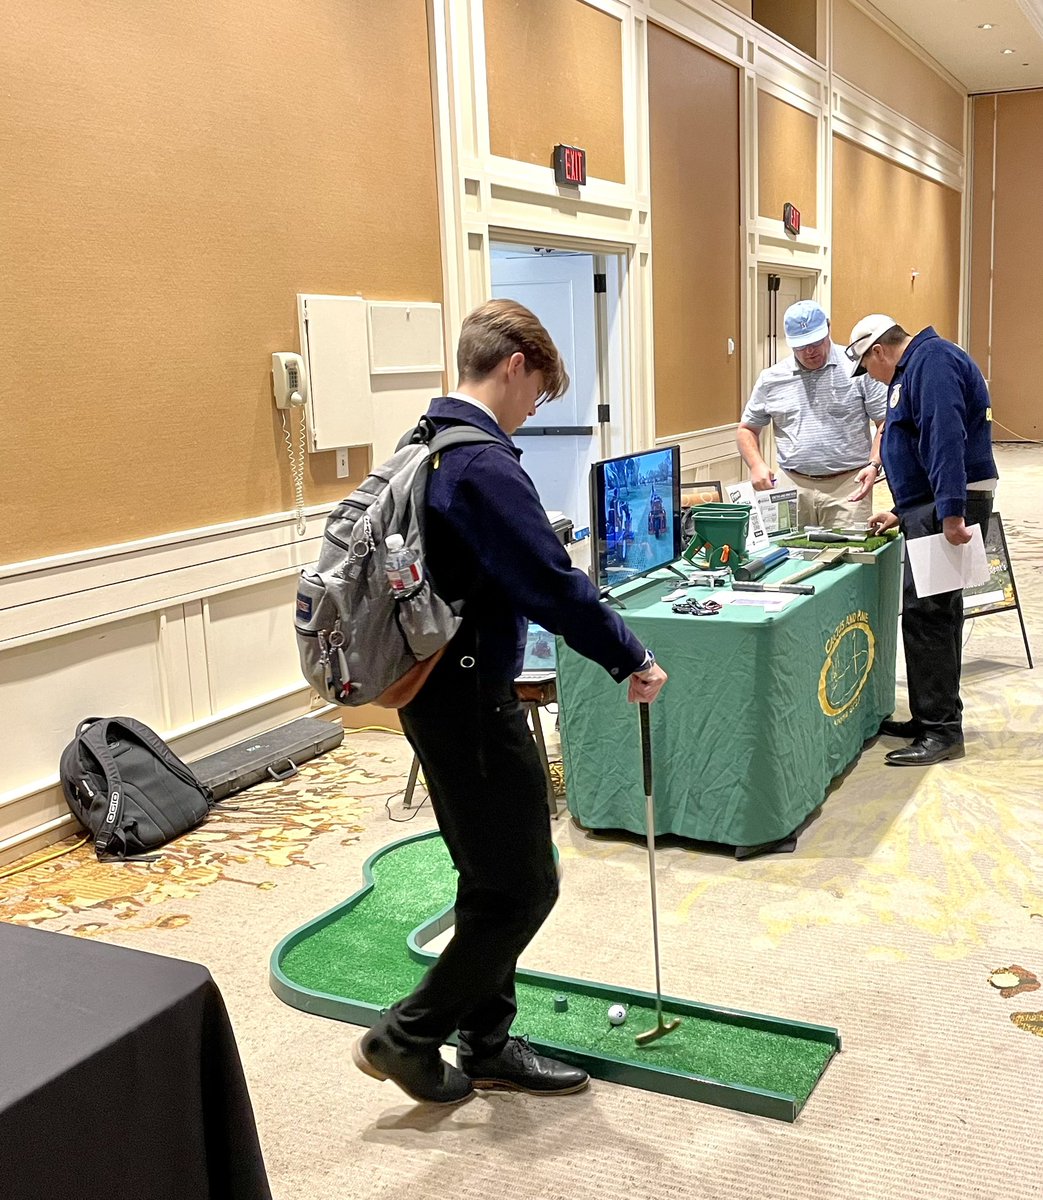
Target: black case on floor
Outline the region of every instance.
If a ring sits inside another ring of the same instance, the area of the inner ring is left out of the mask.
[[[299,764],[339,745],[344,737],[343,725],[311,717],[304,717],[231,746],[189,764],[196,777],[212,791],[214,802],[218,802],[230,795],[263,781],[288,779],[295,775]]]

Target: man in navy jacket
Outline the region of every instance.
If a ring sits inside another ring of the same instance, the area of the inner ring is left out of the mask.
[[[512,685],[521,668],[528,618],[534,620],[627,685],[630,702],[652,702],[667,678],[661,667],[608,606],[585,575],[571,566],[510,437],[543,402],[562,396],[570,383],[558,351],[536,316],[512,300],[492,300],[464,319],[458,350],[459,389],[432,402],[427,414],[438,429],[467,423],[494,435],[497,442],[452,446],[432,463],[426,508],[426,569],[441,595],[464,601],[462,626],[417,696],[400,713],[404,730],[421,762],[437,821],[459,875],[453,939],[412,994],[396,1003],[354,1046],[354,1062],[368,1075],[394,1081],[415,1100],[452,1105],[468,1098],[475,1088],[500,1088],[543,1095],[579,1092],[589,1081],[585,1071],[536,1054],[525,1039],[508,1035],[517,1010],[514,982],[517,959],[550,912],[558,892],[542,765]],[[460,1036],[456,1068],[442,1059],[438,1049],[455,1032]]]
[[[896,511],[875,514],[870,523],[879,532],[898,524],[909,539],[940,533],[954,546],[970,542],[972,524],[987,529],[998,474],[992,448],[990,399],[982,372],[961,348],[939,336],[931,326],[912,337],[888,315],[872,314],[855,325],[846,354],[854,376],[865,372],[888,386],[888,409],[880,453]],[[902,621],[911,721],[884,721],[881,733],[913,739],[910,746],[892,751],[885,758],[890,765],[922,766],[964,755],[960,685],[963,615],[962,590],[918,597],[907,560],[905,572]]]

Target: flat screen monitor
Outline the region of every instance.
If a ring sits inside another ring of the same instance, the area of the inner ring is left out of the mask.
[[[675,445],[596,462],[591,466],[590,491],[592,562],[596,585],[602,590],[612,588],[678,560],[681,552],[680,447]]]

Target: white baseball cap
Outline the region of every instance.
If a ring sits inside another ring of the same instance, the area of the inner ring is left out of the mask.
[[[844,352],[848,373],[852,378],[865,374],[867,370],[863,364],[864,356],[877,341],[881,337],[899,323],[893,318],[884,314],[871,314],[861,319],[852,329],[850,342]]]

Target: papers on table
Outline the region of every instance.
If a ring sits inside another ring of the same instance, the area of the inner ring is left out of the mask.
[[[767,613],[773,613],[778,612],[794,601],[802,598],[799,594],[764,591],[765,592],[734,592],[714,593],[714,598],[725,604],[738,607],[760,607]]]
[[[981,527],[976,525],[970,527],[972,536],[969,542],[960,546],[952,545],[940,534],[906,540],[906,547],[917,595],[924,598],[939,593],[961,590],[966,587],[980,586],[990,580]]]

